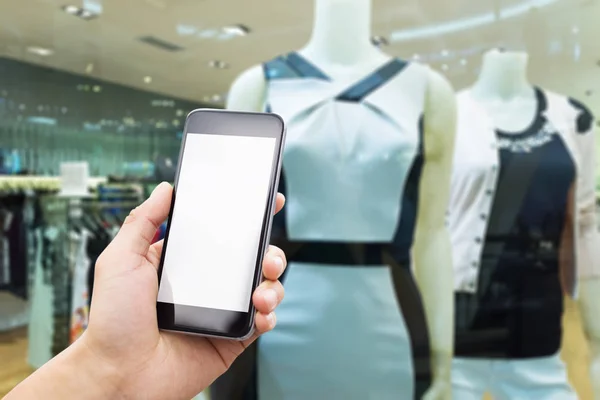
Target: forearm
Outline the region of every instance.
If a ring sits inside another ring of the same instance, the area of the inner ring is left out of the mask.
[[[119,399],[118,382],[119,377],[118,372],[95,359],[85,346],[81,343],[77,343],[64,351],[30,376],[7,395],[4,400],[46,399],[44,400],[63,399]]]
[[[423,232],[424,238],[417,238],[413,253],[416,278],[424,304],[430,337],[433,361],[437,369],[434,373],[441,374],[448,374],[453,355],[454,341],[454,316],[453,272],[451,262],[451,247],[447,231],[442,227],[435,231]]]

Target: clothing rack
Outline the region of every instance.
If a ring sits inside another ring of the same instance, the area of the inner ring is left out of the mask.
[[[90,196],[84,197],[71,196],[67,197],[53,193],[38,196],[41,210],[37,232],[37,258],[29,334],[29,363],[33,368],[38,368],[54,356],[62,351],[81,335],[87,326],[93,282],[95,261],[112,239],[131,210],[142,202],[143,198],[142,192],[134,185],[109,185],[108,189],[102,183],[93,189]],[[49,338],[48,332],[52,332]]]
[[[6,175],[4,176],[0,176],[0,193],[5,192],[25,191],[26,190],[36,191],[53,192],[60,190],[61,184],[61,178],[57,176],[20,176]],[[88,182],[88,187],[92,189],[96,188],[97,186],[106,182],[107,178],[103,177],[91,177]]]

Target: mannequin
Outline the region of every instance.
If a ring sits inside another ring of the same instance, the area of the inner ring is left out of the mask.
[[[351,342],[336,354],[329,352],[336,343],[324,347],[323,353],[308,355],[311,365],[305,365],[289,356],[297,343],[272,350],[286,335],[303,334],[312,345],[313,329],[279,311],[279,331],[262,339],[258,345],[259,363],[273,353],[285,353],[280,356],[304,374],[297,385],[301,393],[289,388],[285,377],[288,366],[281,361],[269,370],[258,366],[260,386],[278,386],[280,393],[268,392],[264,399],[313,398],[343,399],[376,397],[382,399],[412,398],[411,391],[420,399],[451,399],[450,374],[453,340],[452,268],[450,264],[450,245],[444,225],[451,159],[455,120],[453,91],[448,82],[438,74],[422,66],[408,64],[403,71],[391,78],[370,97],[371,106],[402,116],[402,109],[412,105],[381,101],[382,96],[406,96],[404,92],[410,80],[406,74],[414,74],[422,80],[424,152],[426,156],[419,188],[418,214],[412,249],[414,272],[423,305],[429,335],[431,383],[420,393],[415,389],[401,394],[404,386],[397,383],[412,380],[412,376],[398,376],[371,381],[369,361],[356,357],[362,364],[357,370],[349,366],[357,362],[339,361],[340,365],[329,364],[372,344]],[[293,165],[300,134],[307,135],[319,126],[312,125],[307,131],[299,132],[306,114],[317,114],[326,123],[332,123],[327,117],[345,107],[359,107],[356,113],[349,111],[346,115],[350,118],[367,110],[367,117],[374,118],[368,107],[326,98],[342,91],[383,65],[391,67],[400,63],[381,52],[370,43],[371,0],[315,0],[315,23],[312,37],[306,46],[293,54],[318,77],[325,75],[325,79],[303,78],[301,87],[288,95],[286,89],[299,80],[268,81],[269,67],[255,66],[246,71],[234,82],[229,95],[227,107],[234,110],[261,111],[273,101],[273,112],[280,113],[288,124],[288,137],[284,159],[284,171],[287,181],[295,179]],[[315,267],[294,263],[293,254],[285,281],[287,307],[295,308],[297,298],[310,286],[315,293],[322,287],[347,279],[348,288],[358,282],[367,282],[378,274],[383,280],[370,289],[394,296],[389,280],[389,268],[384,262],[380,267],[356,269],[341,267]],[[308,234],[299,233],[302,229],[293,227],[297,222],[294,215],[310,204],[296,199],[286,192],[288,203],[286,207],[288,231],[295,241],[310,236],[340,242],[370,241],[354,227],[334,232],[336,224],[351,221],[347,214],[338,219],[338,213],[356,203],[342,201],[322,218],[330,223],[320,228],[307,227]],[[364,120],[357,119],[349,124],[328,146],[315,150],[315,156],[329,149],[361,143],[367,151],[379,140],[373,131],[366,137],[353,138],[353,132]],[[230,378],[225,377],[213,387],[214,398],[240,398],[241,391],[220,394],[222,387],[232,384],[248,373],[243,371],[251,362],[247,356],[232,367]],[[352,309],[338,309],[319,316],[321,324]],[[329,297],[336,297],[341,289],[331,286],[330,295],[325,294],[322,308],[333,307]],[[294,286],[308,270],[314,274],[303,290]],[[338,121],[332,129],[324,129],[313,139],[318,142],[345,121]],[[307,174],[327,176],[328,170],[339,169],[339,164]],[[315,215],[323,212],[317,207],[304,214],[306,218],[318,220]],[[389,360],[389,365],[395,369],[404,360]],[[337,377],[346,367],[349,372],[346,379]],[[305,101],[301,108],[290,111],[298,101]],[[358,391],[344,392],[345,387],[355,385]],[[384,223],[395,220],[390,211]],[[352,319],[359,323],[364,316],[356,315]],[[334,192],[328,193],[327,185],[323,196],[335,196]],[[310,347],[306,348],[299,353],[311,353]],[[346,198],[356,198],[357,193],[351,193]],[[329,158],[321,163],[336,163]],[[367,211],[358,209],[355,216]],[[369,145],[362,143],[366,140],[373,140]],[[342,172],[341,179],[349,178]],[[268,374],[275,383],[269,383]],[[302,146],[312,146],[313,142],[307,143]],[[323,208],[327,207],[325,198]]]
[[[527,53],[493,50],[485,54],[481,74],[474,86],[458,95],[459,118],[449,215],[449,225],[454,249],[457,328],[456,358],[453,367],[453,393],[460,399],[480,399],[484,392],[490,391],[495,398],[523,398],[525,390],[536,390],[536,398],[577,399],[576,395],[568,383],[566,369],[559,357],[563,293],[578,298],[586,331],[592,351],[591,377],[596,399],[600,399],[600,323],[600,271],[596,246],[594,130],[591,114],[581,103],[532,86],[527,79]],[[541,244],[539,248],[523,247],[515,252],[514,240]],[[544,225],[538,226],[536,214],[544,216]],[[477,247],[469,240],[474,231],[477,236]],[[522,271],[511,278],[516,266]]]

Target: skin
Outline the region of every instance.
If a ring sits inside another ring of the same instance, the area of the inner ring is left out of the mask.
[[[173,189],[169,184],[163,183],[157,187],[149,199],[131,213],[116,237],[97,260],[92,312],[88,328],[82,337],[71,346],[29,377],[7,395],[6,400],[23,399],[134,399],[177,399],[188,400],[202,391],[227,370],[236,358],[260,335],[274,328],[276,321],[274,311],[284,296],[283,286],[278,280],[286,266],[285,254],[279,249],[271,246],[266,256],[263,266],[264,281],[253,295],[253,303],[257,310],[256,321],[256,334],[249,340],[242,342],[212,339],[158,331],[156,312],[156,300],[158,292],[157,270],[162,252],[162,242],[151,245],[151,240],[158,226],[168,217]],[[281,210],[285,200],[280,193],[277,199],[277,212]]]

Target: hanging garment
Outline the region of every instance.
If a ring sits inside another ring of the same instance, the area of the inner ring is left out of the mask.
[[[589,240],[595,241],[595,183],[593,117],[579,102],[536,88],[538,109],[531,125],[521,132],[504,132],[494,128],[485,110],[465,91],[458,96],[459,118],[448,220],[453,247],[456,299],[455,313],[456,341],[455,355],[459,358],[452,373],[455,378],[464,374],[461,368],[476,368],[475,359],[497,359],[499,368],[524,370],[517,365],[540,365],[545,359],[555,364],[562,337],[563,293],[575,296],[578,277],[599,275],[600,270],[589,254]],[[490,373],[488,382],[492,386],[503,379],[504,375]],[[566,380],[556,390],[570,388]],[[559,373],[553,376],[567,376]]]
[[[0,287],[5,288],[11,284],[11,275],[10,252],[9,239],[8,235],[13,219],[13,214],[9,211],[4,209],[0,209]]]
[[[70,342],[73,343],[84,333],[87,328],[89,319],[89,300],[88,277],[90,266],[90,260],[87,254],[87,245],[89,233],[85,230],[78,234],[71,232],[74,246],[74,256],[72,261],[73,269],[71,305],[70,336]]]
[[[262,400],[329,399],[403,399],[420,398],[430,381],[428,334],[420,296],[410,270],[410,254],[415,226],[420,174],[424,160],[422,123],[428,76],[426,67],[394,59],[354,85],[333,80],[297,53],[291,53],[263,65],[268,86],[267,110],[281,115],[287,123],[287,136],[279,191],[287,196],[286,208],[275,219],[272,237],[287,253],[289,265],[284,281],[287,297],[278,309],[278,324],[274,331],[261,338],[257,346],[246,352],[211,389],[213,400],[258,399]]]
[[[40,227],[35,230],[35,264],[34,281],[31,302],[31,317],[29,322],[28,335],[28,345],[27,360],[29,365],[35,369],[39,369],[54,356],[53,352],[54,324],[54,314],[53,310],[54,300],[54,292],[51,280],[44,268],[43,260],[45,256],[44,251],[44,233],[45,229]],[[47,238],[54,239],[57,234],[56,230],[45,231]]]
[[[4,288],[20,298],[27,299],[28,277],[29,272],[27,254],[27,234],[30,228],[26,217],[29,207],[26,194],[13,194],[0,196],[0,206],[3,210],[3,218],[0,218],[0,260],[0,282],[5,279],[9,279],[5,285],[0,284]]]

